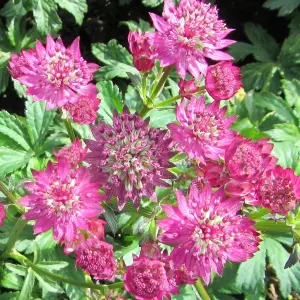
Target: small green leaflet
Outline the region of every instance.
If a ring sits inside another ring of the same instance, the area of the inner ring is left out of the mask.
[[[284,16],[289,14],[293,12],[300,4],[300,0],[287,0],[289,1],[283,0],[267,0],[264,4],[263,6],[272,10],[277,9],[279,9],[278,16]]]

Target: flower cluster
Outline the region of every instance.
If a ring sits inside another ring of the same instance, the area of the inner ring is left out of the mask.
[[[6,217],[6,213],[4,205],[1,203],[0,204],[0,227],[2,226],[4,221]]]

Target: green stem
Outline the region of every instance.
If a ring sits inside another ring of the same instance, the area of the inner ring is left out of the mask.
[[[20,263],[27,266],[32,268],[35,272],[41,275],[43,275],[55,281],[58,281],[73,285],[78,286],[85,288],[89,288],[103,291],[105,288],[112,289],[118,288],[122,288],[124,284],[123,282],[119,282],[107,285],[101,285],[90,282],[82,282],[69,278],[50,272],[45,269],[34,264],[28,259],[24,256],[15,250],[8,256],[13,259],[14,259]]]
[[[72,126],[69,118],[65,119],[64,118],[64,123],[68,133],[69,137],[72,143],[75,140],[76,136]]]
[[[10,202],[16,206],[20,213],[24,213],[25,211],[25,210],[22,206],[21,207],[17,201],[17,197],[14,196],[0,180],[0,190],[6,197]]]
[[[143,118],[144,118],[147,113],[152,109],[146,106],[143,106],[139,113],[140,117]]]
[[[144,73],[146,74],[143,74],[142,79],[142,85],[141,89],[142,99],[144,104],[147,104],[147,79],[148,73]]]
[[[200,280],[201,279],[198,279],[195,284],[196,285],[194,285],[196,289],[200,296],[201,296],[202,300],[211,300],[211,299],[206,290],[203,284]]]
[[[182,97],[180,96],[182,95],[178,95],[167,99],[163,101],[161,101],[155,104],[154,107],[155,108],[162,107],[166,106],[175,102]]]
[[[289,226],[284,222],[280,222],[272,220],[264,220],[266,221],[261,221],[257,222],[254,226],[257,230],[261,231],[276,232],[291,232],[292,228]]]

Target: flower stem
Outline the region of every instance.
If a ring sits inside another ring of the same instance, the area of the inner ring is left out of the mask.
[[[17,201],[17,197],[14,196],[0,180],[0,190],[6,197],[11,203],[15,205],[20,213],[24,213],[25,211],[25,210],[22,206],[21,207]]]
[[[182,95],[178,95],[173,97],[172,97],[165,100],[157,103],[157,104],[154,105],[154,108],[162,107],[166,106],[175,102],[182,97],[180,96]]]
[[[65,119],[64,118],[64,123],[68,133],[69,137],[72,143],[75,140],[76,136],[72,126],[69,118]]]
[[[147,79],[148,73],[144,73],[142,77],[142,82],[141,91],[142,99],[144,104],[147,104]]]
[[[58,281],[73,285],[78,286],[85,288],[89,288],[98,290],[102,290],[102,291],[107,288],[109,289],[122,288],[124,284],[123,282],[119,282],[107,285],[101,285],[90,282],[83,282],[71,279],[48,271],[44,268],[40,267],[36,265],[24,256],[15,250],[14,250],[10,253],[9,257],[16,260],[17,261],[23,265],[30,267],[37,273],[55,281]]]
[[[198,279],[195,284],[196,285],[194,285],[196,289],[200,296],[201,296],[202,300],[211,300],[210,296],[208,294],[203,284],[200,279]]]

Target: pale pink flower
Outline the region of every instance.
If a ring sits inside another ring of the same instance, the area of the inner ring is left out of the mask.
[[[230,62],[224,62],[224,61],[217,64],[208,67],[207,73],[205,79],[205,86],[207,91],[214,100],[226,100],[230,98],[243,86],[241,80],[242,75],[240,73],[240,68],[236,67]]]
[[[97,112],[99,108],[100,102],[100,100],[94,96],[80,96],[78,102],[74,103],[69,103],[63,107],[68,111],[68,112],[73,121],[79,124],[89,124],[93,123],[96,120],[97,116]]]
[[[0,204],[0,226],[2,226],[4,221],[6,217],[6,213],[4,205],[1,203]]]
[[[219,157],[224,155],[225,150],[232,141],[235,135],[235,132],[229,129],[236,118],[234,116],[225,118],[226,108],[219,109],[217,103],[215,102],[206,106],[204,97],[203,96],[199,98],[201,99],[193,98],[187,103],[183,100],[177,108],[176,111],[176,115],[177,121],[181,124],[169,124],[168,127],[171,133],[172,138],[178,145],[178,150],[186,152],[190,158],[199,159],[204,165],[207,158],[218,161]]]
[[[113,251],[113,246],[105,241],[101,241],[96,238],[92,238],[82,243],[77,247],[75,251],[76,259],[76,264],[80,266],[83,270],[92,276],[96,280],[106,280],[113,281],[117,273],[117,264],[114,258]]]
[[[97,89],[95,85],[90,83],[93,78],[92,74],[100,67],[93,63],[87,63],[81,56],[79,45],[79,38],[75,39],[73,43],[66,49],[60,37],[55,42],[49,34],[47,40],[46,49],[39,40],[37,41],[35,51],[32,49],[28,51],[23,50],[19,56],[13,54],[10,64],[10,71],[13,77],[27,87],[27,94],[33,96],[34,101],[47,100],[47,109],[52,109],[56,107],[61,107],[69,103],[76,103],[81,95],[89,97],[97,95]]]
[[[140,201],[142,196],[148,196],[153,202],[157,199],[154,188],[157,186],[166,187],[169,185],[162,179],[170,179],[174,177],[167,169],[172,165],[168,160],[173,155],[169,147],[171,139],[166,137],[166,131],[154,128],[149,128],[148,124],[149,120],[142,120],[137,113],[131,115],[126,107],[121,115],[114,114],[112,127],[102,122],[99,126],[92,126],[92,132],[96,141],[90,140],[86,140],[87,145],[91,151],[87,154],[86,161],[92,165],[92,172],[95,177],[101,176],[101,181],[106,182],[105,189],[106,199],[110,200],[115,194],[117,197],[119,210],[122,210],[127,200],[131,199],[135,206],[139,207]]]
[[[224,48],[236,42],[225,38],[233,29],[227,29],[223,20],[219,20],[217,8],[208,4],[203,1],[191,0],[181,0],[177,8],[171,0],[164,0],[163,18],[150,12],[154,27],[158,30],[151,36],[151,43],[154,49],[154,57],[160,60],[161,66],[166,67],[166,66],[175,65],[180,76],[184,79],[188,70],[198,80],[201,74],[206,74],[208,64],[206,58],[218,61],[234,59],[233,57],[226,53],[219,50]]]
[[[128,36],[129,48],[130,50],[133,55],[133,62],[135,67],[141,72],[147,72],[151,70],[153,68],[154,64],[154,60],[152,57],[152,50],[150,49],[149,38],[149,33],[141,33],[137,31],[134,32],[130,31]]]
[[[75,239],[79,229],[83,230],[87,230],[88,226],[88,220],[96,217],[104,211],[99,202],[104,201],[104,196],[98,193],[98,190],[101,186],[97,183],[93,182],[88,170],[85,166],[73,170],[68,162],[64,158],[56,164],[49,162],[45,171],[32,171],[35,181],[25,184],[25,188],[31,193],[20,199],[19,202],[30,210],[24,214],[25,220],[37,220],[34,226],[34,230],[35,234],[47,231],[48,229],[53,228],[53,238],[58,241],[64,240],[69,242]]]
[[[227,260],[234,262],[242,262],[252,257],[257,250],[259,241],[258,234],[253,227],[254,221],[236,214],[242,206],[243,202],[234,198],[224,199],[224,193],[222,189],[213,194],[209,185],[204,186],[200,192],[195,185],[191,184],[190,190],[187,200],[181,191],[177,191],[178,207],[166,204],[162,206],[169,218],[157,221],[157,224],[165,231],[157,238],[163,243],[175,246],[171,254],[171,258],[174,263],[174,267],[178,268],[184,265],[189,275],[194,278],[202,277],[205,283],[209,284],[212,270],[221,276]]]
[[[181,79],[178,84],[180,91],[180,95],[184,98],[191,99],[191,98],[195,92],[196,93],[199,89],[199,87],[195,84],[195,80],[190,80],[186,81]]]
[[[87,147],[83,147],[81,141],[77,138],[76,138],[71,145],[64,146],[64,147],[60,149],[58,153],[54,153],[57,160],[61,159],[63,158],[67,160],[74,169],[80,163],[83,161],[86,155],[88,150]]]

